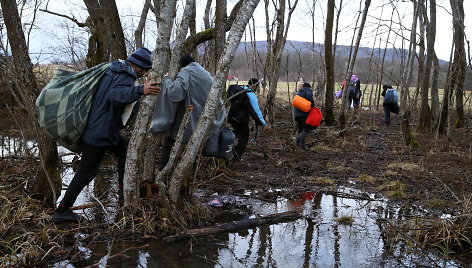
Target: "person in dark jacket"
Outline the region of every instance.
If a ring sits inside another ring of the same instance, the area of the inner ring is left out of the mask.
[[[119,195],[122,199],[123,180],[128,142],[120,135],[119,130],[125,126],[121,117],[126,106],[139,100],[142,95],[157,95],[161,89],[155,84],[147,83],[143,85],[134,85],[137,78],[145,75],[152,67],[151,53],[147,48],[141,47],[131,54],[126,61],[113,61],[101,81],[92,99],[92,103],[88,118],[87,124],[81,137],[82,157],[77,171],[52,217],[53,223],[59,223],[67,221],[80,221],[84,218],[70,210],[81,190],[92,181],[98,172],[104,154],[108,150],[118,158]]]
[[[305,140],[310,130],[306,123],[307,115],[308,117],[308,112],[304,112],[294,107],[294,117],[297,124],[297,132],[296,141],[297,145],[301,147],[302,149],[306,149],[306,144]],[[297,93],[297,95],[306,99],[311,102],[311,106],[314,107],[314,101],[312,89],[310,84],[305,82],[302,86]]]
[[[249,117],[251,116],[257,125],[268,129],[268,126],[263,117],[260,109],[255,91],[260,81],[256,78],[252,78],[248,81],[248,85],[241,88],[239,85],[231,85],[228,89],[228,93],[232,95],[236,94],[243,89],[245,91],[234,97],[230,100],[231,106],[228,115],[228,122],[232,125],[234,133],[237,139],[237,144],[234,148],[234,160],[239,161],[244,153],[244,152],[249,140]]]
[[[387,126],[390,125],[391,120],[390,118],[390,114],[391,112],[396,113],[398,114],[399,110],[398,109],[398,94],[396,90],[389,83],[385,83],[383,86],[383,90],[381,94],[384,98],[383,104],[384,110],[385,119],[385,123]],[[391,92],[391,96],[387,97],[387,92]]]

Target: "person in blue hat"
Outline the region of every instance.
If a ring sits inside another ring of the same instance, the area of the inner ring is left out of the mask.
[[[104,155],[108,150],[118,158],[119,198],[123,199],[123,181],[128,141],[120,135],[120,129],[125,128],[121,118],[126,105],[139,101],[142,95],[157,95],[161,90],[155,83],[144,83],[144,85],[135,85],[135,81],[146,74],[152,67],[152,60],[151,53],[147,48],[141,47],[131,54],[126,61],[122,60],[113,61],[101,81],[93,97],[86,127],[81,137],[82,149],[82,156],[77,171],[58,206],[52,216],[53,223],[59,223],[67,221],[80,221],[84,218],[70,210],[83,188],[93,180],[99,169]]]

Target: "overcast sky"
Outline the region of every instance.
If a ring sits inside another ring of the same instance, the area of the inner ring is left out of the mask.
[[[84,30],[76,27],[66,19],[40,12],[37,19],[36,26],[32,33],[30,40],[30,50],[33,61],[38,60],[38,53],[42,53],[41,61],[54,58],[71,52],[78,53],[84,53],[87,45],[87,37]],[[312,30],[312,19],[308,7],[313,5],[311,0],[300,0],[297,9],[294,13],[289,30],[288,40],[311,41],[314,32],[316,43],[324,43],[324,29],[326,6],[326,0],[315,0],[315,30]],[[382,4],[388,0],[372,0],[366,25],[361,42],[361,46],[372,47],[377,36],[376,48],[381,37],[384,43],[387,36],[387,28],[392,12],[391,5]],[[435,47],[438,58],[448,61],[452,42],[452,17],[448,14],[450,8],[449,0],[437,0],[438,7],[437,24],[437,34]],[[343,6],[339,28],[338,44],[350,45],[353,34],[353,28],[358,11],[365,5],[363,0],[361,6],[358,0],[343,0]],[[131,39],[145,0],[116,0],[124,28],[127,36]],[[391,48],[394,43],[397,48],[401,47],[402,38],[396,33],[400,33],[400,22],[403,27],[410,28],[413,9],[410,1],[397,3],[398,10],[394,13],[395,21],[389,42]],[[49,10],[76,17],[80,21],[84,21],[86,17],[83,2],[79,0],[64,1],[60,0],[49,0]],[[266,40],[265,32],[264,4],[261,0],[254,15],[259,40]],[[466,35],[468,39],[472,37],[472,0],[464,0]],[[154,48],[155,26],[154,22],[149,21],[147,25],[146,39],[148,48]],[[197,0],[197,18],[203,18],[203,10],[206,2]],[[385,26],[376,31],[379,19],[384,20],[380,23]],[[229,0],[228,5],[230,9],[236,0]],[[404,36],[409,37],[409,32],[403,31]],[[198,27],[202,26],[202,21],[197,21]],[[182,1],[178,4],[182,7]],[[405,43],[406,49],[409,44]]]

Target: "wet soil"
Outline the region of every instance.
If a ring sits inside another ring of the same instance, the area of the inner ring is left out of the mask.
[[[238,162],[230,161],[227,170],[221,174],[214,174],[212,178],[208,178],[208,172],[202,172],[203,185],[222,195],[231,194],[243,194],[250,189],[253,194],[264,200],[274,201],[279,196],[292,197],[304,192],[314,191],[335,192],[339,186],[347,186],[394,199],[398,202],[408,206],[422,206],[441,213],[453,213],[457,204],[470,197],[472,188],[472,122],[469,116],[466,128],[452,130],[451,136],[440,135],[437,141],[431,133],[414,133],[415,139],[420,143],[418,148],[404,146],[400,127],[401,117],[397,115],[392,115],[392,122],[390,126],[383,125],[383,113],[374,111],[361,111],[355,124],[351,124],[341,133],[338,127],[321,126],[316,130],[310,133],[307,139],[307,150],[302,149],[294,144],[295,129],[291,120],[290,107],[279,106],[275,124],[267,132],[259,129],[257,139],[248,145],[242,161]],[[255,132],[250,132],[253,139]]]

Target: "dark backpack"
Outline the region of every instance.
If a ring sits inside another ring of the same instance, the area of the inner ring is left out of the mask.
[[[387,103],[394,104],[398,102],[398,95],[396,91],[397,90],[390,89],[388,90],[387,90],[385,94],[384,103]]]
[[[229,86],[227,92],[227,99],[231,99],[230,101],[232,105],[233,104],[243,99],[242,96],[247,92],[251,91],[251,89],[245,86],[242,86],[234,84]]]

